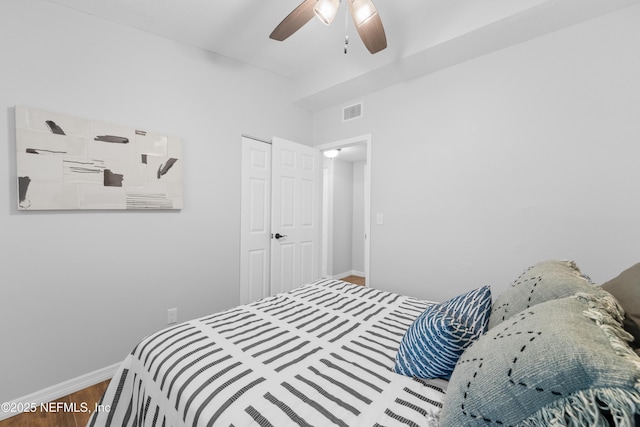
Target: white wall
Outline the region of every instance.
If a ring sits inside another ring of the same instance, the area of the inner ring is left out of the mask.
[[[327,183],[330,187],[326,193],[327,199],[324,203],[327,210],[326,214],[332,216],[327,223],[331,237],[330,242],[332,255],[327,266],[329,276],[341,278],[354,274],[364,274],[365,270],[364,259],[365,254],[364,229],[364,206],[365,190],[364,186],[365,174],[364,170],[366,162],[362,161],[355,162],[342,160],[338,157],[333,159],[325,159],[325,166],[328,176]]]
[[[334,158],[330,160],[331,166],[329,170],[333,177],[333,191],[331,192],[333,199],[333,209],[332,218],[333,224],[332,233],[332,247],[333,251],[331,276],[335,276],[344,277],[351,274],[352,269],[352,245],[353,223],[353,163]]]
[[[363,161],[353,162],[353,198],[352,203],[353,207],[352,230],[352,269],[354,272],[365,273],[365,241],[364,237],[365,233],[365,168],[366,162]]]
[[[1,0],[0,5],[0,109],[0,134],[6,146],[0,152],[0,196],[5,208],[0,210],[1,287],[0,316],[3,331],[0,364],[0,401],[12,400],[121,361],[140,338],[165,326],[167,308],[178,307],[180,321],[238,305],[241,133],[268,138],[275,135],[305,143],[311,143],[311,115],[288,102],[289,82],[281,77],[190,47],[37,0]],[[16,185],[14,105],[25,105],[182,137],[184,150],[184,210],[177,212],[17,212]]]
[[[384,225],[371,224],[371,286],[440,301],[482,284],[492,284],[495,293],[507,287],[526,266],[541,260],[553,258],[573,258],[596,283],[607,280],[640,259],[640,167],[640,57],[637,53],[640,36],[640,6],[635,6],[363,97],[365,117],[345,123],[341,122],[341,105],[314,114],[314,145],[368,133],[372,133],[372,217],[383,212]]]

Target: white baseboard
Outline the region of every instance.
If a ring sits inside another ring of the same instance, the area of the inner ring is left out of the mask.
[[[330,276],[329,278],[333,279],[340,280],[346,277],[354,275],[355,276],[364,277],[366,273],[358,271],[352,270],[351,271],[345,272]]]
[[[112,365],[98,370],[44,389],[28,395],[13,400],[13,401],[4,403],[0,409],[0,421],[19,414],[6,409],[20,407],[25,404],[34,404],[38,406],[45,403],[50,402],[101,382],[112,378],[116,372],[120,363]]]

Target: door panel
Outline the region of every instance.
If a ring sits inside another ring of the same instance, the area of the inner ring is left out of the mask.
[[[267,233],[269,230],[267,220],[269,215],[267,211],[269,205],[270,191],[268,180],[263,178],[252,178],[249,180],[250,192],[249,197],[251,205],[250,208],[250,216],[249,220],[250,224],[250,232],[254,234],[257,233]]]
[[[249,274],[250,272],[248,287],[249,293],[246,297],[247,301],[245,303],[256,300],[268,295],[270,291],[269,276],[269,262],[268,251],[261,249],[249,251]]]
[[[316,183],[307,179],[303,179],[301,182],[302,189],[301,196],[301,227],[314,227],[314,199],[318,196],[314,187]]]
[[[295,287],[294,266],[296,257],[295,252],[296,248],[294,244],[280,243],[277,248],[276,256],[273,260],[279,264],[273,264],[273,271],[277,271],[280,273],[277,280],[272,280],[271,293],[274,294],[288,291]]]
[[[280,230],[290,229],[295,227],[295,208],[294,204],[296,188],[295,190],[296,183],[294,177],[286,176],[280,176],[280,191],[278,195],[281,201],[280,221],[279,226]]]

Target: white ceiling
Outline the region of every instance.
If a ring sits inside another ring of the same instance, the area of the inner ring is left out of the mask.
[[[303,0],[46,0],[57,4],[217,53],[292,79],[292,101],[311,111],[354,100],[372,91],[446,67],[621,8],[640,3],[640,0],[374,0],[387,34],[388,48],[374,55],[366,51],[350,21],[347,31],[350,36],[349,53],[343,54],[346,5],[344,1],[334,23],[328,27],[315,18],[283,43],[269,39],[269,33]]]

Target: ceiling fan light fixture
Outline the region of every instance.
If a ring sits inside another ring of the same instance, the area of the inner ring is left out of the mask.
[[[354,19],[357,26],[361,26],[367,22],[370,19],[377,14],[377,9],[375,8],[370,0],[353,0],[353,10],[355,14]]]
[[[333,22],[338,10],[340,0],[318,0],[316,4],[313,9],[315,14],[324,24],[329,25]]]
[[[348,12],[345,17],[345,27],[348,27],[348,16],[352,17],[354,25],[363,43],[369,52],[373,54],[387,48],[387,40],[380,16],[372,0],[345,0],[348,6]],[[274,40],[283,41],[296,32],[316,16],[327,25],[332,23],[342,0],[304,0],[278,24],[269,37]]]

